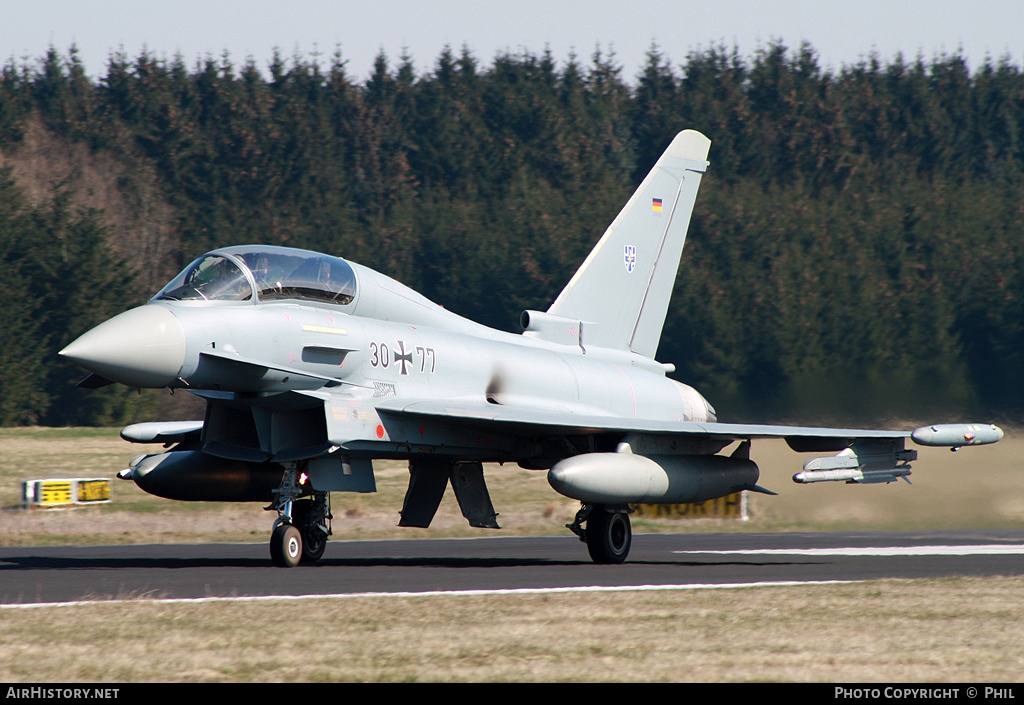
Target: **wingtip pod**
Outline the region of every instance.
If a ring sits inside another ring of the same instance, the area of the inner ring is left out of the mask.
[[[710,150],[711,140],[701,133],[694,130],[685,130],[677,134],[666,151],[665,156],[701,161],[706,161]]]
[[[978,445],[996,443],[1004,437],[1004,433],[1001,428],[993,424],[937,424],[918,428],[911,433],[912,440],[919,445],[957,448],[966,445]]]

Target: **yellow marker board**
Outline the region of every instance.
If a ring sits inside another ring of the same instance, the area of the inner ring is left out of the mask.
[[[48,508],[111,502],[110,480],[101,478],[50,479],[26,481],[22,483],[22,503],[26,506],[32,506]]]
[[[746,500],[744,493],[735,493],[724,497],[697,503],[679,504],[643,504],[631,505],[634,511],[633,516],[637,518],[666,519],[688,520],[693,519],[735,519],[744,520],[748,519]]]

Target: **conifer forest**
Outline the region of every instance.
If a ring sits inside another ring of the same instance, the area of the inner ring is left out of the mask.
[[[384,272],[458,314],[513,332],[522,309],[546,310],[677,131],[694,128],[712,139],[710,162],[695,208],[658,359],[677,367],[672,376],[701,390],[725,421],[878,424],[886,421],[963,419],[1006,423],[1024,418],[1024,73],[1008,58],[970,67],[960,55],[865,60],[836,70],[822,69],[812,46],[772,43],[748,57],[723,47],[694,51],[679,64],[652,48],[639,75],[625,77],[613,54],[556,59],[547,53],[498,54],[489,64],[464,51],[443,50],[428,70],[418,72],[409,58],[380,55],[366,80],[347,75],[343,55],[278,56],[266,66],[224,55],[194,60],[113,53],[101,76],[87,76],[74,48],[6,63],[0,72],[0,425],[97,425],[159,419],[168,392],[74,388],[85,374],[55,353],[84,331],[118,312],[143,303],[191,260],[218,246],[258,243],[306,248],[338,255]]]

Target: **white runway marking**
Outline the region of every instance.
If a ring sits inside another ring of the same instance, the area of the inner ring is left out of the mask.
[[[700,555],[774,555],[783,556],[787,555],[810,556],[959,556],[982,555],[1007,555],[1024,554],[1024,544],[997,545],[959,545],[878,547],[852,547],[789,549],[752,549],[705,551],[698,550],[690,551],[673,551],[677,554]]]
[[[291,596],[283,595],[188,598],[161,598],[103,599],[47,603],[0,604],[0,609],[25,609],[76,606],[94,606],[124,603],[194,604],[199,603],[234,602],[301,601],[328,599],[372,598],[466,597],[501,595],[556,594],[563,593],[704,590],[849,584],[865,581],[855,580],[825,580],[821,581],[773,581],[744,583],[647,585],[625,586],[597,586],[507,589],[445,590],[414,592],[374,592]]]

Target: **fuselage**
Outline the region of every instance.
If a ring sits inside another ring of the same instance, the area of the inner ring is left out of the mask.
[[[695,390],[666,377],[664,365],[627,351],[561,344],[487,328],[444,309],[407,287],[368,268],[330,257],[282,248],[250,247],[215,251],[196,261],[144,306],[127,312],[91,330],[62,353],[104,378],[134,386],[181,388],[222,395],[236,403],[252,403],[289,392],[325,401],[329,441],[337,446],[381,444],[382,450],[409,439],[392,439],[375,410],[380,400],[446,401],[571,414],[680,421],[713,420],[713,410]],[[306,268],[312,276],[273,270],[270,284],[261,284],[255,263],[264,268]],[[315,282],[317,268],[333,268],[334,279]]]

